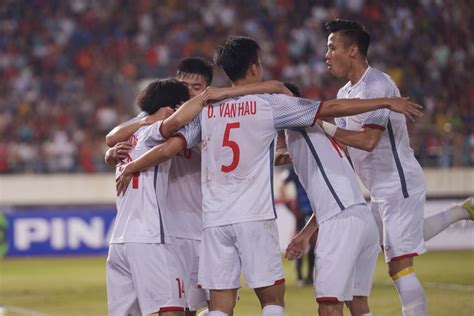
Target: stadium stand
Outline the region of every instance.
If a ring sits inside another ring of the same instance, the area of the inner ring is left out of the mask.
[[[474,14],[467,1],[384,1],[382,6],[378,1],[300,1],[284,0],[262,1],[242,1],[238,5],[231,1],[86,1],[9,0],[0,2],[0,173],[92,173],[110,171],[103,162],[105,147],[104,136],[112,127],[133,115],[137,83],[144,78],[163,77],[173,74],[179,58],[197,55],[210,57],[216,45],[232,34],[244,34],[254,37],[262,46],[267,79],[291,80],[301,86],[305,96],[318,99],[334,98],[338,89],[343,83],[332,78],[325,67],[326,37],[322,22],[337,17],[359,20],[375,37],[368,56],[375,66],[389,73],[404,94],[425,106],[425,117],[409,126],[413,147],[422,165],[429,167],[474,166],[474,83],[468,69],[474,69],[473,44]],[[221,86],[227,83],[222,73],[216,71],[214,84]]]

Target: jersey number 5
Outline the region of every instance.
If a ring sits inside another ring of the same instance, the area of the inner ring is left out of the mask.
[[[233,155],[233,157],[232,162],[228,165],[222,165],[221,167],[221,171],[226,173],[231,171],[235,169],[238,165],[240,160],[240,149],[238,145],[235,141],[230,140],[230,133],[231,129],[238,128],[240,128],[240,122],[235,122],[233,123],[227,123],[225,130],[224,135],[222,146],[225,147],[230,147],[232,151]]]

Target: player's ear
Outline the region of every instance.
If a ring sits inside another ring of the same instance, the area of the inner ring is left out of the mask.
[[[355,57],[359,51],[359,50],[356,44],[352,44],[349,49],[349,53],[351,57]]]
[[[257,67],[258,67],[257,64],[252,64],[251,66],[250,64],[249,71],[248,69],[250,75],[253,77],[257,75],[257,70],[258,72]]]

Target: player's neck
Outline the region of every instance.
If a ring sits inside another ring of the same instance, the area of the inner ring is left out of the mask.
[[[366,59],[365,61],[355,62],[353,65],[350,72],[348,73],[347,78],[351,83],[353,85],[357,83],[361,78],[364,74],[369,66]]]
[[[246,78],[240,79],[233,82],[232,81],[232,85],[233,87],[238,86],[246,85],[255,83],[260,82],[260,81],[255,78],[249,77],[251,78],[247,77]]]

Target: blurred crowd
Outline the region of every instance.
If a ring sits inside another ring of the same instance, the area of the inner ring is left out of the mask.
[[[266,79],[292,80],[298,84],[307,98],[324,99],[335,98],[338,89],[345,83],[330,76],[324,62],[327,34],[322,26],[325,21],[335,18],[353,19],[364,25],[372,36],[372,43],[369,49],[369,63],[391,75],[403,93],[425,106],[425,116],[409,126],[412,145],[422,165],[431,167],[474,166],[474,37],[474,12],[471,1],[405,0],[370,1],[366,0],[306,1],[288,0],[203,1],[103,0],[1,0],[0,9],[0,173],[102,172],[111,170],[102,162],[105,148],[104,136],[111,128],[135,115],[134,99],[140,82],[147,78],[167,77],[174,74],[179,59],[197,55],[211,59],[215,47],[230,35],[249,35],[261,44]],[[214,85],[223,86],[228,82],[221,72],[216,70]]]

